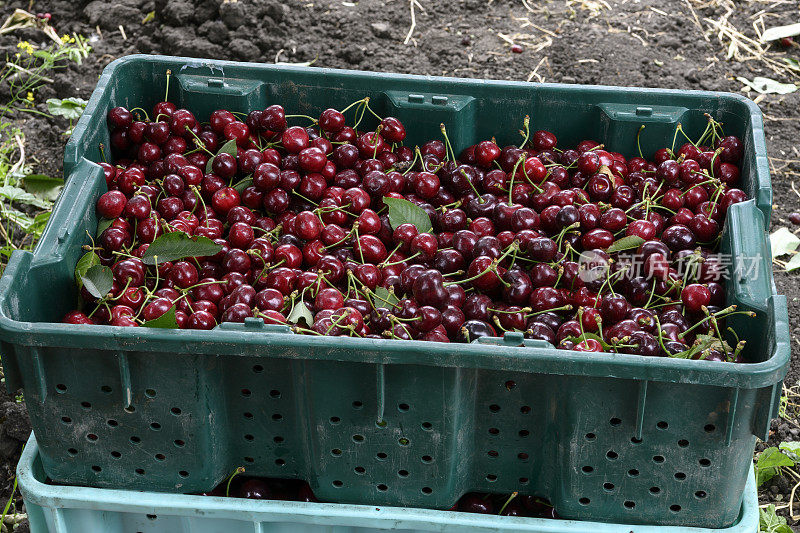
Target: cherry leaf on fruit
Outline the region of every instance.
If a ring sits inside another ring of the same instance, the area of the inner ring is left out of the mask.
[[[176,307],[174,304],[169,310],[159,317],[143,323],[142,326],[145,327],[167,329],[179,329],[176,318]]]
[[[109,219],[102,219],[98,221],[98,226],[96,234],[98,236],[113,224],[113,220]]]
[[[796,235],[786,228],[783,227],[770,234],[770,242],[772,257],[773,259],[795,251],[800,245],[800,239]]]
[[[142,258],[143,264],[152,265],[193,257],[209,256],[214,255],[222,249],[222,245],[214,243],[211,239],[201,236],[192,237],[184,232],[171,232],[158,237],[150,244]]]
[[[241,194],[247,187],[253,185],[253,181],[252,177],[246,177],[241,180],[232,186],[236,190]]]
[[[83,285],[82,278],[86,275],[88,270],[92,267],[100,264],[100,257],[93,251],[89,251],[80,258],[76,265],[74,273],[76,284],[80,290]]]
[[[606,250],[607,253],[613,253],[621,251],[630,249],[637,248],[646,241],[642,237],[634,235],[630,235],[617,240],[610,246]]]
[[[82,284],[92,296],[99,298],[103,298],[111,291],[113,284],[113,274],[111,268],[98,264],[96,264],[87,269],[84,275],[80,277]]]
[[[208,160],[205,171],[207,173],[212,173],[212,165],[215,157],[221,153],[227,153],[235,157],[237,156],[237,147],[235,139],[231,139],[224,144],[217,152],[214,157],[212,157]]]
[[[314,322],[313,314],[302,300],[300,300],[294,304],[290,313],[286,321],[297,325],[302,318],[308,326],[311,326]]]
[[[432,232],[432,224],[428,215],[424,209],[407,200],[398,198],[384,197],[383,202],[388,208],[388,215],[391,226],[394,230],[400,225],[406,223],[413,224],[417,229],[419,233],[428,233]]]
[[[379,308],[387,308],[387,309],[395,307],[399,300],[393,292],[385,288],[378,286],[374,292],[375,296],[374,307]]]

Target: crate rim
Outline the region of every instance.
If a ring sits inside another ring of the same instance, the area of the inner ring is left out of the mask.
[[[37,479],[32,470],[39,451],[35,436],[32,432],[22,453],[16,469],[17,480],[25,501],[46,508],[104,510],[112,509],[117,513],[128,512],[179,516],[188,515],[221,518],[245,517],[254,521],[290,520],[294,523],[338,525],[343,520],[372,520],[387,523],[403,524],[402,530],[414,525],[418,530],[441,531],[444,526],[480,528],[484,530],[539,533],[668,533],[750,533],[758,530],[758,505],[747,505],[757,500],[754,473],[750,470],[744,491],[739,519],[729,528],[715,529],[675,526],[659,526],[616,524],[588,521],[518,517],[502,517],[502,523],[498,523],[498,516],[400,507],[344,504],[293,502],[274,500],[255,501],[246,499],[95,488],[46,484]],[[329,520],[320,522],[321,512]]]

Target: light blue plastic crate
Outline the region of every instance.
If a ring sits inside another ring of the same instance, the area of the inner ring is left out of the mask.
[[[753,471],[749,475],[739,517],[731,527],[719,529],[667,526],[640,526],[577,521],[508,517],[406,508],[238,499],[49,485],[44,483],[44,475],[35,439],[32,434],[17,467],[18,483],[26,505],[32,533],[368,533],[387,530],[414,532],[483,533],[496,532],[557,533],[756,533],[758,529],[758,502]]]

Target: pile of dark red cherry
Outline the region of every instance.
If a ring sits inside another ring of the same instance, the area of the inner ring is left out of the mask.
[[[442,138],[412,148],[403,144],[407,131],[397,118],[376,116],[365,97],[342,112],[327,108],[317,117],[287,116],[279,104],[244,115],[217,109],[204,124],[189,111],[164,100],[154,107],[151,121],[143,109],[112,108],[107,118],[115,164],[102,163],[109,191],[97,201],[97,212],[109,224],[97,238],[93,250],[113,274],[113,289],[99,297],[82,288],[80,309],[66,315],[64,322],[137,327],[174,312],[174,327],[208,330],[223,322],[259,317],[268,323],[287,323],[299,334],[468,342],[513,330],[565,349],[728,361],[741,360],[742,342],[725,341],[725,316],[742,312],[724,305],[724,263],[715,253],[728,206],[748,199],[736,185],[744,146],[737,137],[723,136],[721,125],[711,118],[701,140],[658,150],[650,161],[640,157],[626,158],[588,139],[569,149],[559,149],[554,133],[529,130],[526,116],[520,146],[501,147],[487,139],[455,155],[442,125]],[[211,254],[148,264],[142,261],[148,247],[171,232],[216,245]],[[352,113],[361,124],[346,125]],[[289,127],[289,121],[312,124]]]
[[[238,476],[234,475],[211,491],[200,495],[205,496],[228,497],[268,500],[275,500],[309,502],[319,502],[308,483],[302,481]],[[540,518],[560,518],[553,507],[548,501],[537,497],[516,494],[507,495],[476,493],[466,493],[450,510],[471,513]]]

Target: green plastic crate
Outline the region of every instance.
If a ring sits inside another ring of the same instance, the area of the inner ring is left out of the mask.
[[[174,492],[208,491],[241,464],[253,475],[305,479],[325,501],[447,509],[466,491],[533,494],[550,499],[564,518],[615,522],[727,527],[737,518],[756,436],[765,437],[776,411],[789,356],[786,300],[775,294],[767,235],[771,193],[760,112],[752,102],[734,94],[451,79],[132,55],[107,67],[66,149],[64,169],[69,178],[36,251],[15,252],[0,282],[0,343],[8,388],[23,387],[46,474],[56,481],[82,485]],[[730,208],[722,243],[737,267],[755,268],[733,276],[727,285],[728,302],[757,313],[757,319],[729,319],[748,343],[745,353],[751,365],[559,351],[540,341],[525,341],[513,334],[467,345],[294,335],[254,320],[205,332],[56,324],[76,300],[72,269],[97,226],[94,203],[106,189],[98,144],[108,145],[106,110],[117,105],[149,107],[163,97],[166,69],[173,72],[170,98],[205,118],[218,106],[243,111],[281,102],[293,113],[313,114],[369,96],[376,112],[403,119],[414,143],[439,134],[439,123],[445,123],[457,150],[494,134],[501,144],[512,142],[525,114],[532,116],[532,129],[551,129],[566,146],[588,136],[628,155],[635,153],[635,134],[643,122],[642,149],[649,155],[671,138],[678,121],[692,136],[701,133],[708,112],[744,141],[743,187],[754,199]],[[760,256],[751,266],[741,258]]]
[[[753,472],[749,473],[737,519],[729,528],[709,529],[672,526],[636,526],[550,519],[506,517],[419,509],[336,504],[266,501],[87,488],[44,484],[45,477],[35,439],[32,435],[22,455],[17,470],[19,487],[24,499],[32,533],[283,533],[375,533],[388,530],[412,532],[475,533],[521,532],[530,533],[757,533],[759,520],[757,492]]]

